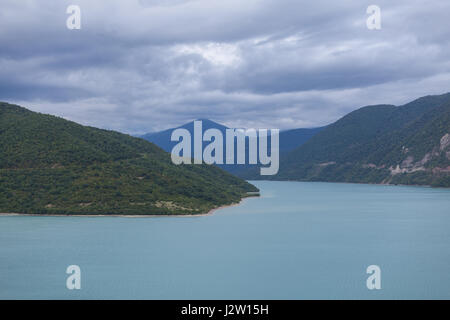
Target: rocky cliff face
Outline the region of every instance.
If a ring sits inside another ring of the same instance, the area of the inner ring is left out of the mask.
[[[390,166],[389,169],[391,176],[404,173],[412,173],[420,171],[428,171],[433,174],[437,174],[450,172],[450,165],[441,167],[438,166],[434,167],[426,167],[427,164],[436,159],[443,157],[448,160],[450,160],[450,134],[446,133],[440,140],[440,144],[435,146],[420,159],[415,159],[413,155],[408,155],[409,149],[404,146],[402,150],[406,157],[401,163],[396,166]]]

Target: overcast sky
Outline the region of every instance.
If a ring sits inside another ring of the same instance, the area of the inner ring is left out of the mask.
[[[32,110],[57,115],[84,124],[136,134],[169,128],[197,118],[208,118],[233,127],[280,128],[314,127],[330,123],[349,112],[364,105],[384,103],[401,104],[424,95],[450,92],[450,1],[444,0],[352,0],[327,1],[271,0],[137,0],[118,1],[0,0],[0,100],[19,104]],[[68,30],[66,9],[71,3],[81,7],[81,30]],[[381,8],[381,30],[368,30],[366,8],[373,3]]]

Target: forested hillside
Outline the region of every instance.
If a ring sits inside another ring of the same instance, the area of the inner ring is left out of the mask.
[[[16,105],[0,102],[0,212],[63,214],[194,214],[206,212],[216,207],[237,202],[250,191],[257,191],[256,187],[213,166],[201,165],[187,165],[177,166],[172,163],[169,154],[153,144],[142,139],[116,132],[87,127],[53,116],[36,113]]]
[[[402,106],[380,105],[364,107],[352,112],[324,129],[298,148],[281,158],[279,174],[269,178],[282,180],[326,181],[400,184],[415,184],[450,187],[450,94],[423,97]],[[243,177],[256,179],[259,177],[253,172],[247,172]]]

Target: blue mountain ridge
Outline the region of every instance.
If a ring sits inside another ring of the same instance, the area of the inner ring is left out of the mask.
[[[326,127],[318,127],[316,128],[306,128],[292,129],[280,131],[279,138],[280,143],[279,147],[280,155],[288,153],[306,142],[316,134]],[[173,148],[179,142],[175,141],[171,141],[171,134],[175,129],[182,128],[189,131],[193,140],[194,133],[194,120],[178,127],[172,128],[157,132],[149,133],[140,136],[140,137],[157,145],[164,150],[168,152],[171,152]],[[259,165],[248,165],[248,138],[246,141],[246,164],[229,164],[217,165],[227,171],[235,174],[253,167],[259,167]],[[197,121],[202,121],[202,126],[203,132],[209,129],[217,129],[222,132],[222,133],[225,138],[225,132],[228,127],[209,119],[197,119]],[[208,144],[210,142],[203,142],[203,148]],[[190,157],[194,157],[192,153]],[[237,163],[236,158],[234,163]]]

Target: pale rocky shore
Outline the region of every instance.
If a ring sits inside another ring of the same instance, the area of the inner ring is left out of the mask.
[[[58,217],[113,217],[136,218],[159,217],[193,217],[208,216],[213,214],[217,211],[222,209],[239,205],[246,199],[254,197],[255,196],[249,196],[249,197],[242,198],[240,202],[221,206],[216,208],[212,209],[206,213],[196,214],[174,214],[148,215],[142,214],[144,215],[130,215],[110,214],[112,215],[104,214],[88,214],[84,215],[80,214],[39,214],[17,213],[0,213],[0,216],[35,216]]]

